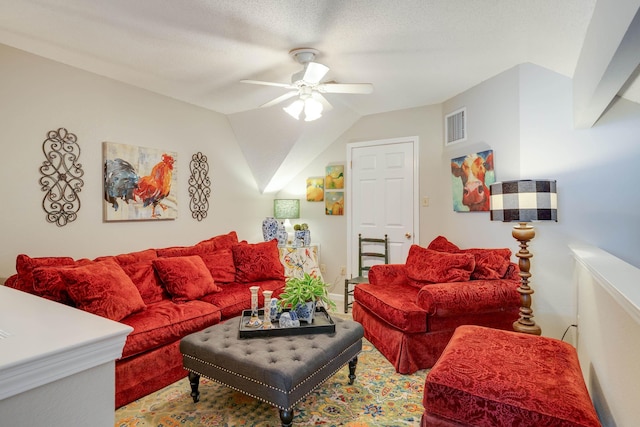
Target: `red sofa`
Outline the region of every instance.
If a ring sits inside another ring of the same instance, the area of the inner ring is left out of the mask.
[[[263,305],[262,290],[271,290],[276,298],[285,287],[284,268],[280,261],[276,240],[252,244],[238,241],[237,234],[233,231],[227,234],[214,237],[192,246],[151,249],[119,255],[77,260],[67,257],[49,257],[33,258],[21,253],[16,260],[17,273],[7,279],[5,285],[87,311],[131,326],[134,330],[127,338],[121,359],[116,361],[116,388],[115,405],[119,407],[166,386],[186,376],[179,347],[180,338],[240,314],[242,310],[250,307],[250,286],[260,286],[260,304]]]
[[[405,264],[374,265],[368,275],[369,283],[358,284],[354,289],[353,318],[364,326],[365,336],[393,365],[398,373],[407,374],[433,366],[458,326],[468,324],[511,330],[513,322],[518,319],[520,303],[518,266],[510,261],[511,253],[510,249],[461,249],[440,235],[426,248],[412,245]]]

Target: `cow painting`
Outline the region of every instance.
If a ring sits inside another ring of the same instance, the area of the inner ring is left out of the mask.
[[[453,205],[454,211],[490,211],[490,198],[489,187],[495,180],[493,154],[493,150],[487,150],[485,151],[476,153],[452,159],[451,165],[453,189]]]

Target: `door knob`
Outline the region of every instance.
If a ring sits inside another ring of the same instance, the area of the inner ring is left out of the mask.
[[[411,239],[412,235],[411,233],[406,233],[405,236],[407,239]]]

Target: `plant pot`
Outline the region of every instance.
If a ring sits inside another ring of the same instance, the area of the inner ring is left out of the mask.
[[[308,323],[312,323],[315,311],[316,301],[312,301],[306,303],[302,305],[298,305],[295,310],[299,320],[304,321]]]

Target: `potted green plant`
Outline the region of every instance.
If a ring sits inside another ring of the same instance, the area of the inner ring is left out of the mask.
[[[329,285],[319,278],[312,276],[305,272],[303,278],[293,277],[287,279],[284,290],[279,296],[280,309],[289,308],[296,311],[300,320],[304,320],[311,324],[316,303],[320,303],[329,309],[335,309],[335,304],[329,297],[328,291]]]

